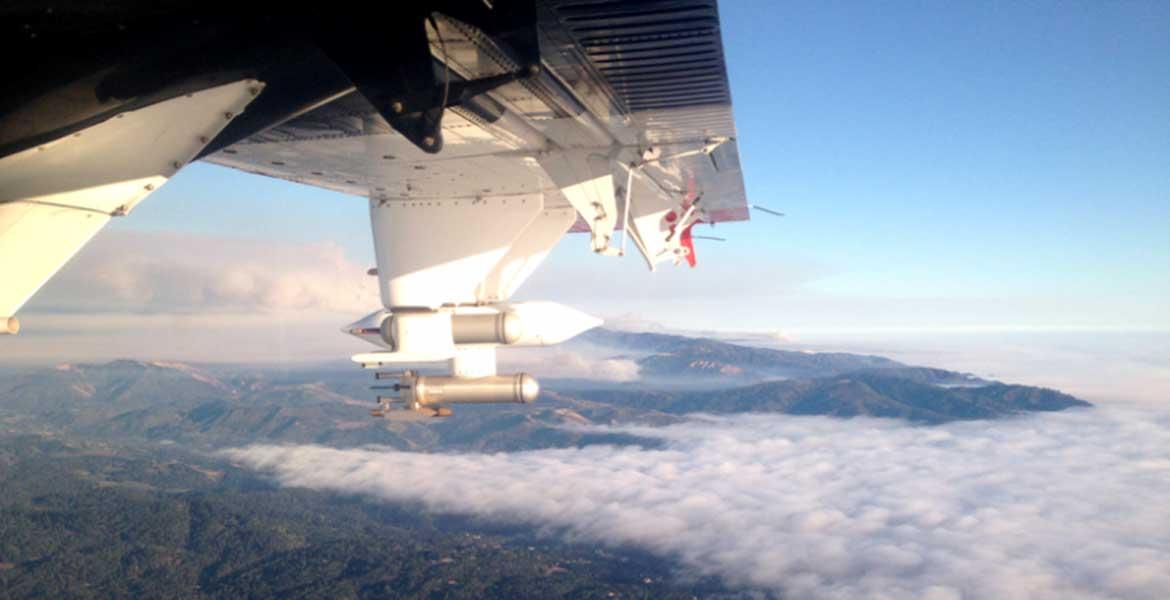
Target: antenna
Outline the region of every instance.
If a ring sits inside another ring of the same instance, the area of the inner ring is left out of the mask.
[[[772,210],[768,208],[758,205],[752,204],[754,205],[750,205],[751,208],[756,209],[775,216],[781,217],[785,216],[785,213],[780,212]]]

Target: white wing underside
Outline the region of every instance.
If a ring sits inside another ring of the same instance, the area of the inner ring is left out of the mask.
[[[629,149],[628,159],[637,159],[639,150],[654,147],[665,156],[701,147],[710,138],[735,139],[735,130],[729,105],[719,105],[615,111],[605,89],[582,74],[564,52],[545,55],[545,70],[559,78],[587,110],[567,116],[563,107],[542,97],[522,81],[509,83],[487,94],[504,109],[506,116],[492,123],[463,108],[448,110],[443,121],[444,149],[439,155],[425,153],[389,127],[359,93],[352,94],[213,155],[206,160],[248,171],[357,195],[390,200],[442,199],[541,192],[553,195],[550,206],[565,202],[558,186],[532,158],[550,141],[563,148],[599,148],[603,157],[614,143]],[[721,147],[715,157],[694,156],[658,165],[646,173],[660,183],[664,193],[712,193],[704,201],[713,221],[747,219],[746,206],[735,141]],[[450,67],[451,76],[468,79],[498,75],[518,68],[488,42],[453,20],[439,18],[440,34],[431,31],[433,55]],[[577,80],[565,80],[574,73]]]

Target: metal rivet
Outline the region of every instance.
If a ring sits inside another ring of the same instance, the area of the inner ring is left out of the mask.
[[[144,186],[145,190],[149,191],[153,191],[154,189],[154,185],[149,183]]]
[[[398,101],[393,101],[390,106],[392,111],[396,114],[400,114],[404,110],[404,106],[402,102]]]
[[[227,120],[229,120],[233,119],[235,115],[231,112],[225,112],[224,115]]]
[[[434,146],[436,141],[434,137],[430,136],[425,136],[422,140],[423,145],[429,147]]]

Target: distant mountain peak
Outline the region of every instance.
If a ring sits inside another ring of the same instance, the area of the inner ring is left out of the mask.
[[[156,368],[169,369],[183,373],[198,381],[212,385],[219,386],[225,385],[217,378],[200,369],[185,363],[164,361],[150,361],[146,364]]]
[[[60,363],[54,366],[52,370],[64,373],[86,374],[109,373],[122,371],[145,372],[163,372],[173,374],[180,374],[200,382],[217,387],[229,387],[225,383],[215,376],[203,369],[183,362],[158,360],[145,360],[126,358],[120,358],[101,363]]]
[[[637,359],[643,378],[667,378],[671,380],[720,378],[740,382],[761,381],[780,378],[804,378],[830,376],[858,370],[907,368],[905,364],[878,356],[831,352],[817,352],[738,344],[717,339],[658,333],[621,331],[597,328],[578,336],[581,342],[625,351],[647,354]]]

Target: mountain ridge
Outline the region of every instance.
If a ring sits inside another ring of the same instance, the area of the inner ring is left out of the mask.
[[[896,418],[927,425],[957,420],[1001,418],[1037,411],[1060,410],[1090,404],[1054,390],[1005,384],[941,369],[908,365],[880,357],[839,353],[820,354],[741,346],[715,340],[663,334],[635,334],[605,330],[590,334],[587,343],[605,342],[613,352],[640,352],[639,365],[650,373],[638,381],[606,385],[586,380],[546,380],[541,400],[532,405],[457,406],[453,418],[423,424],[370,419],[366,410],[373,405],[372,381],[356,370],[323,368],[287,371],[261,368],[193,365],[164,361],[115,360],[102,364],[79,363],[16,373],[0,378],[0,429],[41,428],[85,436],[187,444],[208,448],[258,441],[280,443],[312,443],[349,447],[372,444],[417,451],[500,451],[606,443],[655,443],[629,436],[597,435],[578,426],[628,423],[671,424],[692,412],[721,413],[763,412],[840,417],[868,416]],[[672,382],[673,386],[657,385],[656,380]]]

